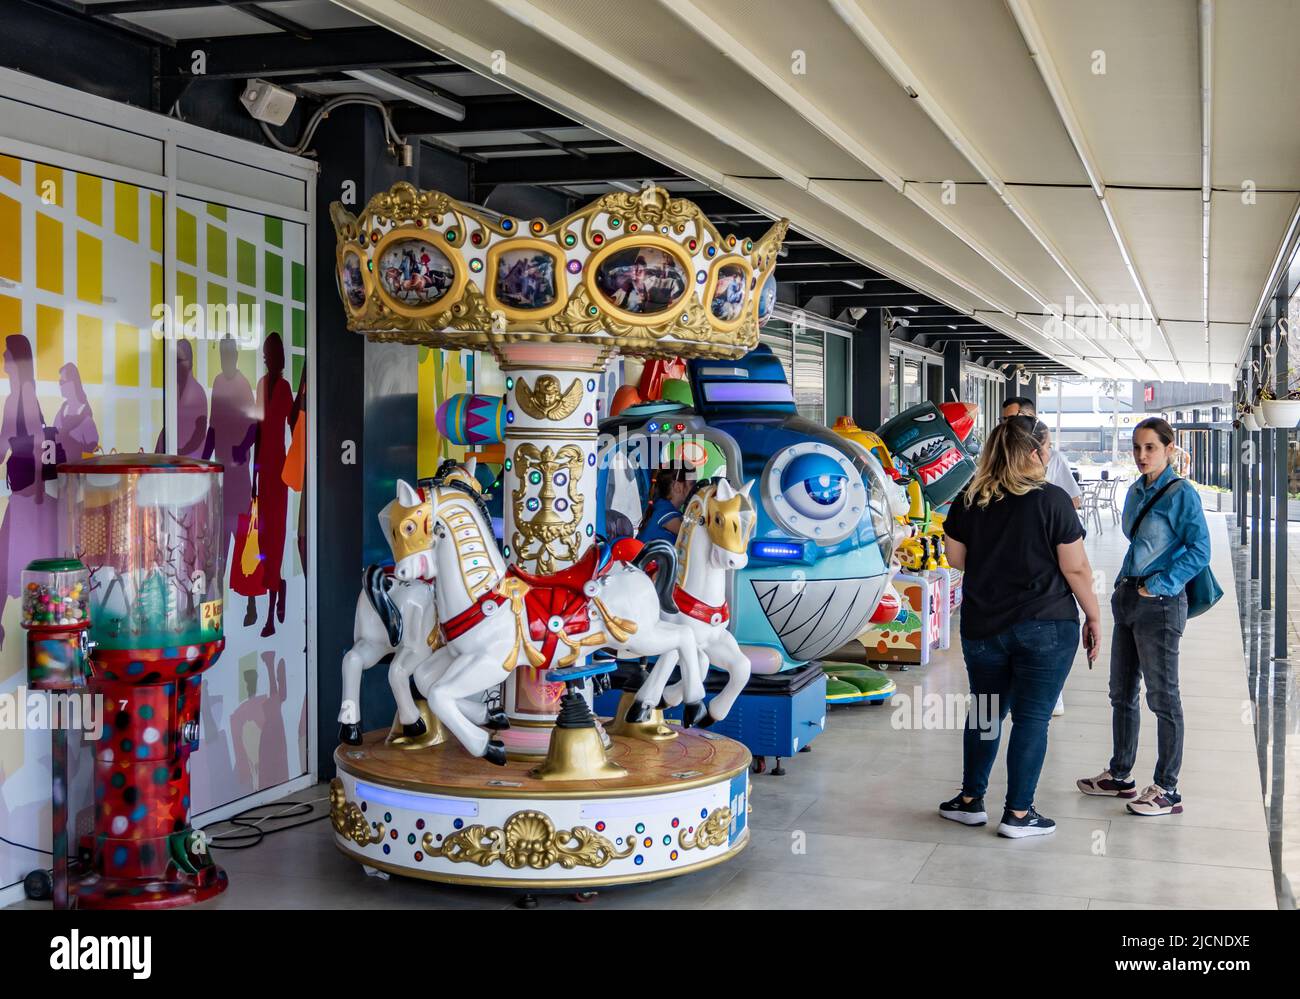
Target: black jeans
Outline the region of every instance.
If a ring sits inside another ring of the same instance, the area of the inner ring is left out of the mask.
[[[1053,708],[1065,682],[1080,642],[1080,627],[1077,621],[1027,620],[987,639],[961,639],[972,697],[964,734],[964,769],[962,794],[976,798],[984,796],[990,772],[997,755],[1003,720],[1009,711],[1013,720],[1007,755],[1008,786],[1005,807],[1019,812],[1032,806],[1047,746],[1047,730]]]
[[[1114,617],[1110,670],[1110,699],[1113,711],[1113,753],[1109,769],[1115,779],[1128,779],[1137,753],[1140,722],[1139,681],[1146,685],[1147,704],[1158,719],[1158,753],[1153,782],[1167,791],[1176,791],[1182,759],[1184,727],[1179,688],[1178,665],[1179,645],[1187,620],[1187,598],[1184,591],[1175,596],[1141,597],[1135,584],[1127,581],[1116,588],[1110,600]]]

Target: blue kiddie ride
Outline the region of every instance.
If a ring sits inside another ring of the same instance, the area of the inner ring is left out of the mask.
[[[896,488],[875,458],[859,445],[798,415],[784,369],[769,347],[761,346],[738,361],[691,360],[688,371],[694,404],[650,403],[632,407],[601,423],[598,530],[610,538],[639,528],[653,472],[667,461],[681,460],[704,478],[723,474],[736,488],[753,479],[758,517],[746,567],[733,573],[728,597],[734,635],[750,659],[753,672],[750,684],[715,730],[743,742],[755,757],[755,770],[762,771],[767,755],[779,760],[807,747],[825,725],[826,678],[818,662],[863,632],[890,578],[889,562],[897,538],[890,500]],[[601,714],[614,714],[618,695],[612,692],[596,703]]]

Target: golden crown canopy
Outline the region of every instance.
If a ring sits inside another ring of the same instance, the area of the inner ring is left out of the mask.
[[[695,204],[651,185],[636,193],[614,192],[556,223],[491,216],[444,195],[402,182],[372,197],[358,218],[336,201],[330,208],[337,235],[337,276],[350,330],[378,339],[449,348],[491,348],[517,341],[591,344],[638,356],[737,357],[758,345],[758,329],[775,305],[775,265],[789,221],[779,221],[758,241],[731,235],[724,237]]]

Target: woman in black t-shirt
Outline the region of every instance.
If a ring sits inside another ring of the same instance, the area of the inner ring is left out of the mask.
[[[978,470],[965,492],[954,501],[945,524],[948,562],[965,572],[960,632],[972,697],[964,735],[964,773],[961,793],[940,806],[940,815],[973,826],[987,823],[983,799],[999,744],[1002,721],[1010,711],[1013,722],[1007,753],[1008,791],[998,835],[1015,838],[1053,833],[1056,824],[1035,811],[1033,799],[1046,750],[1048,723],[1080,642],[1078,608],[1084,609],[1083,641],[1090,661],[1096,658],[1099,638],[1099,605],[1092,588],[1092,571],[1083,547],[1084,530],[1066,492],[1044,480],[1046,427],[1031,417],[1015,416],[996,427],[982,450]]]

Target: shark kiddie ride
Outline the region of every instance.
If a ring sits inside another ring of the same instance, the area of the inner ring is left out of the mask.
[[[619,351],[650,358],[713,358],[728,364],[757,343],[757,294],[773,272],[785,222],[759,241],[721,236],[695,205],[655,188],[610,194],[557,223],[501,217],[402,182],[372,198],[358,218],[334,205],[340,285],[349,328],[377,340],[493,352],[505,376],[505,398],[462,397],[435,417],[449,440],[453,423],[463,444],[500,448],[502,531],[498,540],[484,502],[483,482],[472,462],[447,461],[412,485],[400,481],[385,518],[395,566],[386,577],[367,572],[350,661],[330,809],[336,846],[371,872],[500,887],[586,888],[676,876],[727,860],[747,845],[749,751],[737,741],[688,725],[720,717],[705,707],[696,633],[672,598],[677,572],[675,548],[597,538],[597,409],[602,373]],[[594,691],[614,668],[613,657],[681,665],[688,727],[620,722],[605,730],[590,710]],[[356,676],[391,648],[398,650],[389,674],[399,713],[393,727],[359,733]],[[743,484],[738,482],[716,529],[743,550]],[[423,281],[404,279],[400,261],[418,261]]]
[[[948,565],[944,551],[943,523],[946,509],[974,474],[974,463],[964,444],[974,427],[975,405],[953,401],[938,406],[926,401],[894,417],[875,432],[866,432],[842,419],[835,430],[873,452],[906,492],[906,509],[898,518],[908,533],[895,552],[896,574],[870,623],[858,636],[870,663],[904,669],[929,663],[933,650],[949,647],[951,614],[961,602],[961,573]]]

